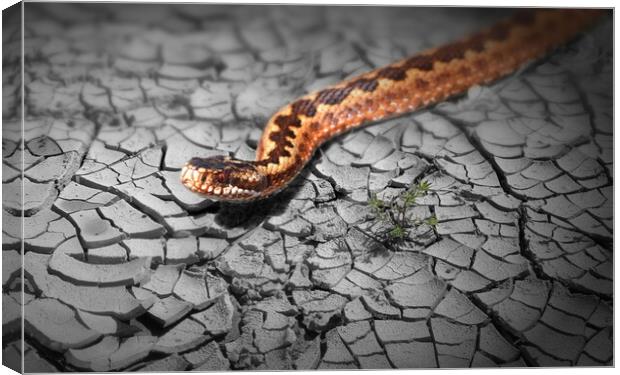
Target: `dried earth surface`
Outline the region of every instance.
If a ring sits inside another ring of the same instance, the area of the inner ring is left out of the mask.
[[[165,5],[71,5],[26,3],[24,131],[20,131],[20,71],[18,30],[4,34],[3,79],[3,351],[6,365],[18,366],[21,290],[24,286],[25,371],[304,369],[608,365],[612,363],[612,220],[613,164],[611,19],[574,42],[503,80],[425,110],[360,129],[326,144],[292,186],[275,198],[248,206],[212,203],[185,190],[179,183],[179,169],[192,156],[227,154],[252,159],[264,123],[274,111],[300,95],[464,35],[502,17],[506,11],[417,8],[350,8]],[[376,239],[378,223],[367,203],[372,194],[388,199],[421,179],[432,184],[428,195],[420,199],[412,215],[438,218],[436,227],[421,226],[397,249]],[[20,280],[20,237],[24,229],[24,281]]]

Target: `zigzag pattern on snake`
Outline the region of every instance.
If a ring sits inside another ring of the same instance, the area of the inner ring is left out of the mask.
[[[344,132],[371,122],[393,117],[438,102],[465,91],[475,85],[487,83],[513,72],[526,62],[543,55],[552,49],[571,40],[581,31],[593,24],[603,11],[597,10],[541,9],[520,11],[510,18],[465,39],[423,52],[401,61],[369,72],[320,91],[303,96],[275,113],[266,126],[258,145],[255,161],[236,160],[225,156],[191,159],[182,169],[181,180],[186,187],[210,199],[228,201],[248,201],[267,197],[285,188],[304,167],[321,144]]]

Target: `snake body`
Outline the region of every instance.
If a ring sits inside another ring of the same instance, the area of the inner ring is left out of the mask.
[[[543,55],[552,49],[571,40],[580,32],[595,22],[602,10],[539,9],[519,11],[511,17],[466,38],[440,47],[428,50],[390,65],[369,72],[314,93],[306,95],[279,110],[267,123],[257,148],[255,161],[238,160],[225,156],[191,159],[182,169],[181,180],[186,187],[210,199],[228,201],[248,201],[267,197],[283,189],[304,167],[321,144],[344,132],[368,123],[395,116],[438,102],[465,91],[475,85],[487,83],[513,72],[526,62]]]

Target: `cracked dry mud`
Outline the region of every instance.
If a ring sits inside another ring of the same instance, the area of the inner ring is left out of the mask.
[[[507,12],[456,9],[214,6],[184,5],[71,5],[25,4],[25,127],[22,140],[19,113],[19,54],[9,54],[19,42],[19,32],[5,33],[3,120],[3,343],[5,363],[11,365],[19,353],[20,213],[24,211],[25,371],[289,369],[611,365],[612,359],[612,210],[613,166],[611,20],[607,19],[578,40],[505,79],[434,107],[351,132],[326,144],[292,186],[273,199],[248,206],[215,204],[185,190],[179,183],[179,169],[190,156],[228,154],[251,159],[266,118],[295,97],[432,46],[436,46],[493,22]],[[431,183],[430,193],[419,201],[417,216],[437,215],[437,227],[422,227],[397,251],[373,238],[377,225],[367,204],[371,192],[389,198],[422,179]]]

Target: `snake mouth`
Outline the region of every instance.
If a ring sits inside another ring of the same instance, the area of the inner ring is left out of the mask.
[[[240,201],[247,201],[257,199],[260,195],[258,191],[241,188],[225,182],[218,182],[215,175],[204,168],[195,166],[189,163],[182,168],[181,175],[181,183],[192,191],[213,200]]]

